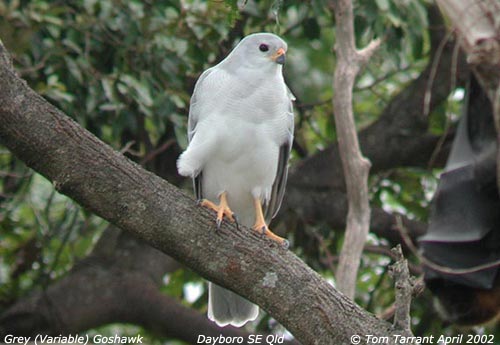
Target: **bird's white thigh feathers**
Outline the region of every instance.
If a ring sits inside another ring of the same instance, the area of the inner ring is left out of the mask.
[[[194,135],[186,150],[181,154],[177,161],[177,166],[179,174],[183,176],[196,177],[203,168],[208,158],[211,156],[215,149],[216,145],[216,138],[213,131],[207,130],[199,130]]]
[[[179,174],[183,176],[192,177],[192,178],[196,177],[201,169],[200,162],[197,158],[195,152],[187,150],[179,156],[177,162],[177,166]]]

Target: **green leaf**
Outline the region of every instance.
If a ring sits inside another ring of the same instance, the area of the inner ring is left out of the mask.
[[[151,92],[148,86],[145,81],[139,81],[134,77],[130,75],[120,75],[119,79],[118,88],[122,94],[132,96],[138,103],[147,107],[151,107],[153,103]]]
[[[390,6],[389,1],[390,0],[375,0],[375,2],[378,8],[382,11],[388,11]]]

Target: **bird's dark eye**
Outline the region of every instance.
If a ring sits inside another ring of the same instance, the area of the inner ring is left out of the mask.
[[[259,49],[260,51],[265,52],[269,50],[269,46],[266,44],[260,44]]]

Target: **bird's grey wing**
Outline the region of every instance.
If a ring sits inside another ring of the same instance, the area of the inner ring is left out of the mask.
[[[202,107],[203,97],[206,97],[207,88],[204,83],[212,72],[214,71],[214,68],[210,68],[203,72],[196,83],[191,99],[190,104],[189,114],[188,121],[188,141],[190,142],[194,136],[196,132],[196,126],[199,120],[203,115]],[[202,184],[202,171],[200,171],[197,176],[193,177],[193,187],[196,199],[200,201],[203,197]]]
[[[288,173],[288,162],[293,142],[294,121],[293,108],[292,102],[295,98],[289,89],[288,92],[288,97],[287,122],[288,136],[285,142],[280,146],[277,171],[275,179],[272,188],[270,199],[265,209],[265,220],[269,223],[271,219],[275,217],[281,206],[285,191]]]
[[[202,73],[196,83],[193,93],[191,97],[188,121],[188,141],[191,141],[196,131],[196,126],[200,118],[203,114],[201,104],[206,96],[208,89],[205,82],[215,69],[213,68],[209,68]]]

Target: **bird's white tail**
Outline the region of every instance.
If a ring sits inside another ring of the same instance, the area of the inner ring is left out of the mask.
[[[208,318],[222,327],[230,324],[236,327],[240,327],[249,321],[253,321],[257,318],[259,311],[259,307],[233,292],[223,288],[213,283],[209,283]]]

